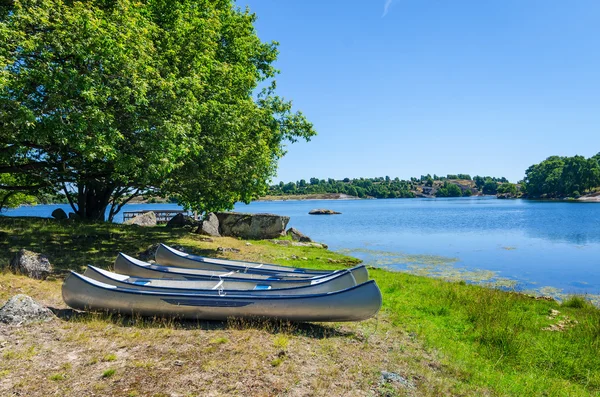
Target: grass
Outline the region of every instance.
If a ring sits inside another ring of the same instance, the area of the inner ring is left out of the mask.
[[[226,322],[178,322],[174,320],[91,314],[76,316],[67,321],[48,323],[6,331],[21,343],[2,346],[0,394],[42,395],[71,394],[76,390],[97,389],[103,394],[136,392],[140,395],[155,395],[171,390],[184,395],[192,387],[198,395],[263,394],[346,395],[446,395],[583,396],[600,394],[600,311],[583,297],[573,296],[560,303],[460,282],[450,282],[409,274],[370,269],[383,294],[383,309],[376,318],[359,323],[341,324],[295,324],[284,322],[233,320]],[[356,259],[319,248],[281,246],[265,241],[253,241],[249,246],[242,240],[221,237],[212,242],[202,242],[198,236],[183,231],[115,225],[83,225],[45,220],[0,218],[0,263],[6,264],[17,249],[24,248],[45,253],[59,270],[79,269],[89,262],[108,268],[119,250],[135,255],[158,241],[184,246],[189,251],[220,257],[216,250],[220,246],[239,248],[240,253],[229,253],[226,257],[324,269],[333,269],[356,264]],[[26,293],[54,308],[64,308],[60,294],[60,278],[41,282],[3,272],[0,276],[0,299],[5,300],[16,293]],[[118,372],[129,374],[115,382],[73,381],[81,371],[101,374],[104,379]],[[380,371],[396,372],[415,385],[414,391],[394,382],[381,384]],[[70,365],[54,366],[55,356],[63,357]],[[189,378],[189,368],[198,368],[193,378]],[[64,374],[64,379],[51,379]]]
[[[113,376],[116,372],[116,370],[112,368],[111,368],[104,371],[101,376],[103,378],[109,378]]]
[[[52,381],[61,381],[66,379],[66,375],[63,373],[57,373],[52,375],[48,378]]]

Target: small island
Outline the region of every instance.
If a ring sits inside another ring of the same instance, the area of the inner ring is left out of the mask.
[[[329,209],[314,209],[308,212],[311,215],[330,215],[341,214],[341,212],[334,211]]]

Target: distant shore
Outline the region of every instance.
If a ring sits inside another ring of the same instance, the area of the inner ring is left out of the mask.
[[[268,195],[260,198],[254,201],[262,202],[265,201],[283,201],[306,200],[361,200],[361,198],[345,194],[337,193],[321,193],[319,194],[293,195],[278,196],[272,195]]]

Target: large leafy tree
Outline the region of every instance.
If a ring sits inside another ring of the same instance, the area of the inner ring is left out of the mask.
[[[0,175],[8,176],[12,182],[0,184],[0,196],[22,192],[64,190],[75,212],[83,219],[103,220],[108,207],[110,220],[131,197],[148,192],[174,197],[186,207],[200,212],[231,208],[236,201],[248,201],[264,192],[288,141],[307,140],[316,133],[301,113],[292,111],[291,103],[275,95],[275,78],[276,43],[262,43],[253,28],[255,16],[248,11],[236,8],[231,0],[93,0],[77,2],[66,0],[2,0],[0,4]]]

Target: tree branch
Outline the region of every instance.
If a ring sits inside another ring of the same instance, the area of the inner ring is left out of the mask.
[[[109,212],[109,217],[108,221],[111,222],[116,214],[121,211],[121,210],[125,204],[126,204],[135,197],[139,196],[140,190],[141,189],[136,189],[135,192],[122,202],[120,204],[116,204],[114,201],[112,205],[111,203],[111,208]]]
[[[78,215],[80,215],[78,209],[76,208],[71,196],[67,189],[66,185],[63,181],[62,186],[63,184],[63,191],[64,191],[68,201],[70,205],[74,212]]]

